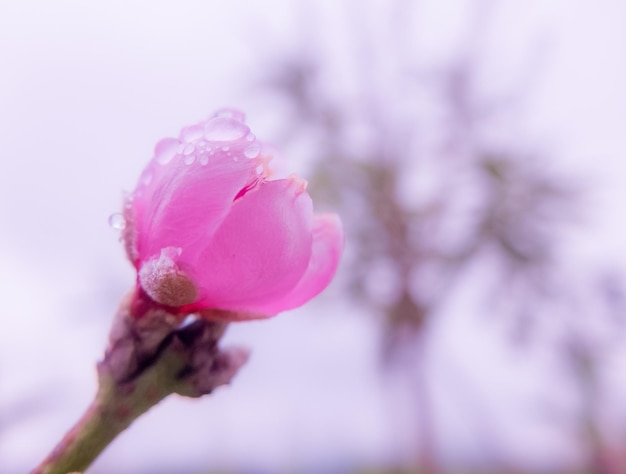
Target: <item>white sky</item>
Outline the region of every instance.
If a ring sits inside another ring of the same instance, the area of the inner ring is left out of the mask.
[[[0,472],[23,472],[38,462],[87,405],[94,389],[93,365],[103,350],[108,321],[134,276],[106,219],[119,208],[122,190],[131,188],[157,140],[227,104],[247,110],[253,130],[263,138],[280,119],[244,90],[263,66],[260,59],[273,51],[294,51],[300,44],[303,14],[289,2],[215,1],[90,2],[41,0],[0,3],[0,144],[0,297],[3,301],[4,336],[0,354]],[[395,384],[377,378],[377,328],[345,305],[331,309],[319,302],[267,322],[233,326],[227,339],[253,348],[253,358],[231,386],[202,401],[172,399],[150,412],[104,454],[92,472],[144,472],[171,465],[235,466],[258,465],[272,473],[303,465],[345,466],[356,460],[365,464],[411,455],[411,430],[401,424],[402,414],[389,414],[389,401],[403,399]],[[626,225],[623,217],[626,104],[626,31],[623,27],[626,11],[620,1],[579,1],[526,2],[523,9],[505,1],[490,46],[494,89],[514,77],[527,48],[537,47],[545,58],[524,118],[524,134],[546,140],[563,165],[594,180],[601,191],[592,195],[593,228],[585,229],[569,244],[582,265],[609,262],[625,266]],[[551,377],[533,358],[510,355],[499,340],[497,330],[478,333],[471,320],[441,321],[433,367],[458,367],[477,387],[500,386],[493,394],[481,393],[482,402],[498,415],[491,430],[500,441],[496,455],[505,458],[549,457],[572,449],[554,429],[539,426],[527,417],[507,415]],[[434,381],[442,424],[439,437],[449,457],[481,459],[489,448],[476,439],[475,424],[450,396],[449,380]],[[464,1],[424,2],[419,39],[433,57],[447,56],[462,24]],[[315,20],[307,24],[308,32],[342,42],[353,13],[346,2],[319,2],[324,29],[317,33]],[[34,399],[30,417],[9,425],[3,421],[19,404]],[[312,2],[306,12],[319,12]]]

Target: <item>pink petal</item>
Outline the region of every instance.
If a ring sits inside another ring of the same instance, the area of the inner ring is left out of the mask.
[[[309,262],[311,254],[313,213],[311,199],[299,182],[291,179],[264,182],[233,203],[232,209],[197,262],[189,262],[190,277],[200,287],[201,297],[196,304],[201,307],[249,311],[259,305],[268,304],[289,292],[301,278]],[[184,263],[185,257],[184,253],[180,259]]]
[[[338,266],[344,245],[344,235],[340,219],[336,214],[315,215],[313,234],[312,255],[305,273],[295,287],[289,292],[280,298],[275,299],[265,304],[252,307],[248,310],[258,314],[251,314],[248,319],[257,319],[259,314],[265,314],[269,316],[301,306],[324,290],[332,280]]]
[[[185,142],[175,139],[165,139],[157,145],[154,158],[144,172],[137,188],[132,196],[130,220],[137,240],[134,244],[136,256],[131,257],[134,262],[145,261],[158,254],[162,248],[171,247],[182,248],[188,262],[202,251],[230,210],[233,200],[242,189],[253,184],[258,179],[257,160],[244,157],[244,149],[251,144],[244,138],[229,142],[227,146],[214,146],[211,155],[206,149],[202,150],[197,146],[202,140],[194,129],[201,131],[208,121],[183,130],[180,138],[193,137],[194,142]],[[240,124],[243,136],[248,130],[245,125]],[[212,119],[218,123],[228,119]]]

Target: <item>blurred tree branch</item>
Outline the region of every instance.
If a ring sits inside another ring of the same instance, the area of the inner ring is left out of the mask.
[[[281,140],[286,143],[308,136],[315,162],[312,193],[341,209],[352,254],[344,272],[349,291],[365,310],[375,313],[383,321],[383,360],[396,367],[404,367],[408,377],[415,378],[415,403],[419,410],[419,463],[425,473],[438,471],[437,452],[427,378],[424,373],[429,323],[457,287],[468,284],[468,269],[477,264],[494,276],[492,286],[483,288],[493,301],[507,301],[502,311],[515,318],[521,334],[527,334],[529,326],[547,303],[571,299],[561,261],[561,246],[567,223],[577,217],[582,188],[559,172],[551,172],[547,154],[531,150],[525,142],[493,140],[493,131],[524,97],[524,88],[494,98],[480,78],[483,36],[490,24],[494,2],[478,2],[461,51],[445,68],[414,66],[421,53],[404,43],[409,21],[401,16],[405,31],[399,25],[387,48],[412,52],[392,72],[398,91],[376,87],[368,74],[356,75],[354,88],[341,95],[329,82],[328,59],[320,54],[296,54],[278,60],[260,84],[275,93],[289,104],[293,117]],[[370,30],[356,39],[360,59],[368,61],[367,67],[359,66],[373,75],[381,65],[367,48],[381,36]],[[562,355],[579,368],[580,352],[565,350]],[[402,2],[392,2],[390,9],[397,21]],[[387,292],[372,291],[376,286],[389,287]],[[435,114],[424,113],[422,109],[439,111]],[[597,445],[592,449],[599,453],[604,447]],[[314,47],[314,41],[308,42],[307,51]],[[535,75],[535,69],[521,75]],[[355,138],[354,129],[362,130]],[[425,98],[421,104],[413,99]]]

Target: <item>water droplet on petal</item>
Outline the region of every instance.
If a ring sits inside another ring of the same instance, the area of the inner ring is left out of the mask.
[[[177,152],[177,149],[180,143],[178,139],[170,138],[165,138],[158,143],[155,148],[155,158],[157,162],[163,165],[167,164],[173,159]]]
[[[191,154],[184,157],[184,162],[186,165],[190,165],[194,163],[196,157],[192,154]]]
[[[191,142],[201,138],[204,132],[204,128],[203,124],[199,124],[188,127],[181,129],[180,138],[185,142]]]
[[[208,122],[205,126],[204,133],[205,140],[214,141],[234,141],[240,139],[248,133],[249,129],[246,125],[239,121],[231,118],[217,117]]]
[[[200,157],[199,161],[202,166],[208,165],[209,159],[208,155],[204,154]]]
[[[183,150],[183,155],[188,155],[192,154],[195,150],[195,146],[194,145],[189,143],[189,144],[186,145]]]
[[[223,146],[222,149],[222,151],[227,152],[230,150],[230,146]]]
[[[252,144],[245,148],[244,153],[245,156],[250,159],[255,158],[260,154],[261,148],[259,144],[255,143]]]
[[[254,141],[256,137],[255,136],[253,133],[250,133],[246,136],[246,140],[249,141]]]
[[[116,230],[123,230],[126,226],[126,221],[124,217],[121,213],[115,213],[111,215],[110,216],[108,222],[110,227]]]

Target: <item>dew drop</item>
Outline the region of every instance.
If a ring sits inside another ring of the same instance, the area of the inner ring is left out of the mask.
[[[205,126],[204,133],[204,138],[210,141],[234,141],[239,139],[246,135],[249,131],[249,129],[246,125],[239,121],[231,118],[221,117],[217,117],[208,122]]]
[[[246,136],[246,140],[249,141],[254,141],[256,137],[255,136],[253,133],[250,133]]]
[[[203,124],[199,124],[188,127],[182,129],[180,135],[181,140],[185,142],[191,142],[201,138],[204,132],[204,128]]]
[[[222,149],[222,151],[227,152],[230,150],[230,146],[223,146]]]
[[[252,144],[245,148],[244,153],[245,156],[250,159],[255,158],[260,154],[261,148],[259,144],[255,143]]]
[[[208,155],[204,154],[200,157],[199,161],[202,166],[208,165],[209,159]]]
[[[115,213],[109,216],[108,222],[110,227],[116,230],[123,230],[126,226],[126,221],[124,217],[121,213]]]
[[[185,156],[183,161],[186,165],[190,165],[194,163],[196,157],[192,154],[188,154],[190,155]]]
[[[256,171],[258,174],[262,174],[264,170],[264,169],[263,165],[260,165],[256,167]]]
[[[195,150],[195,146],[194,145],[189,143],[190,144],[185,145],[184,149],[183,150],[183,155],[187,156],[188,155],[192,154]]]
[[[158,163],[164,165],[168,163],[173,159],[177,152],[178,147],[180,143],[178,139],[170,138],[166,138],[160,141],[159,141],[155,148],[155,157]]]

